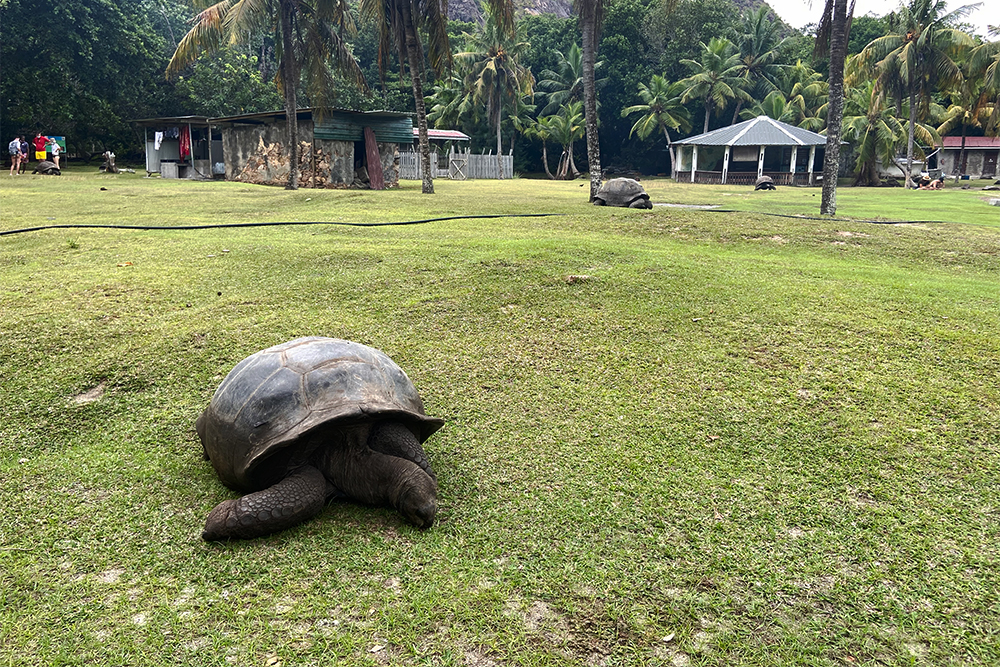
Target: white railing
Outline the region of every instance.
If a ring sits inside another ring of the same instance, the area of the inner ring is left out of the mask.
[[[513,158],[512,151],[507,155],[502,155],[498,161],[497,156],[491,152],[477,155],[467,151],[453,151],[447,154],[431,153],[431,165],[434,178],[448,178],[454,180],[479,179],[497,179],[502,168],[502,178],[513,178]],[[400,152],[400,179],[411,180],[422,180],[422,168],[419,152]]]

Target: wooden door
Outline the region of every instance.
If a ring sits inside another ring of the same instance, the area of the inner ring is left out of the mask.
[[[988,151],[984,152],[984,160],[982,178],[994,178],[996,175],[997,164],[999,151],[996,150],[992,151]]]

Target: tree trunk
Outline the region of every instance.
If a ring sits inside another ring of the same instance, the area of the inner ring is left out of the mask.
[[[742,100],[738,100],[738,101],[731,125],[736,124],[738,117],[740,111],[742,107]]]
[[[597,16],[601,0],[580,0],[580,26],[582,34],[582,70],[586,135],[590,182],[589,200],[593,201],[601,185],[602,175],[598,129],[597,98],[594,68],[597,56],[599,36]],[[572,164],[572,153],[569,158]]]
[[[675,150],[671,142],[667,128],[664,126],[663,130],[667,146],[670,162],[670,167],[671,178],[676,178],[676,173]]]
[[[705,111],[703,134],[708,132],[710,116],[709,97],[708,99],[707,95],[704,101]]]
[[[913,183],[912,174],[912,169],[914,149],[916,114],[915,94],[911,90],[909,98],[910,103],[909,112],[908,128],[907,157],[905,179],[905,186],[907,189],[911,188]]]
[[[547,160],[547,146],[544,140],[543,143],[543,164],[545,172],[550,180],[552,180],[556,177],[551,173]]]
[[[292,29],[292,14],[294,7],[291,2],[282,1],[279,8],[282,39],[282,72],[289,151],[289,175],[286,189],[297,190],[299,177],[299,159],[297,121],[297,95],[298,71],[294,55]]]
[[[498,178],[502,180],[504,178],[503,173],[502,144],[501,141],[501,127],[502,119],[501,106],[501,101],[498,100],[496,133],[497,143]]]
[[[961,146],[960,153],[957,163],[955,182],[957,183],[961,180],[961,175],[965,172],[966,166],[965,162],[966,156],[966,134],[967,126],[963,121],[962,126]]]
[[[428,136],[426,111],[422,86],[423,64],[417,47],[417,33],[413,20],[409,2],[403,2],[399,4],[402,9],[407,56],[411,79],[416,111],[418,128],[418,143],[421,156],[421,162],[423,174],[422,181],[422,194],[434,194],[434,189],[430,158],[430,148]]]
[[[839,171],[844,97],[844,72],[849,24],[847,13],[847,0],[832,0],[834,4],[830,36],[829,83],[827,138],[824,157],[821,207],[820,212],[824,215],[836,215],[836,199],[837,179]]]

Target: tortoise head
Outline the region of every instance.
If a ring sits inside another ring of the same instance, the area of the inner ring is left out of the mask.
[[[437,486],[435,481],[425,472],[414,464],[401,481],[398,494],[394,503],[396,508],[408,522],[421,529],[429,528],[433,525],[437,511]]]

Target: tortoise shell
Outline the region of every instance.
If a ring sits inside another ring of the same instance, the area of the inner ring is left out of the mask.
[[[304,337],[259,351],[237,364],[221,383],[196,425],[206,454],[223,482],[236,491],[253,491],[266,488],[282,478],[310,453],[302,451],[312,433],[325,426],[391,419],[405,423],[422,442],[442,426],[444,421],[426,416],[419,393],[403,370],[381,351],[355,342],[325,337]]]

